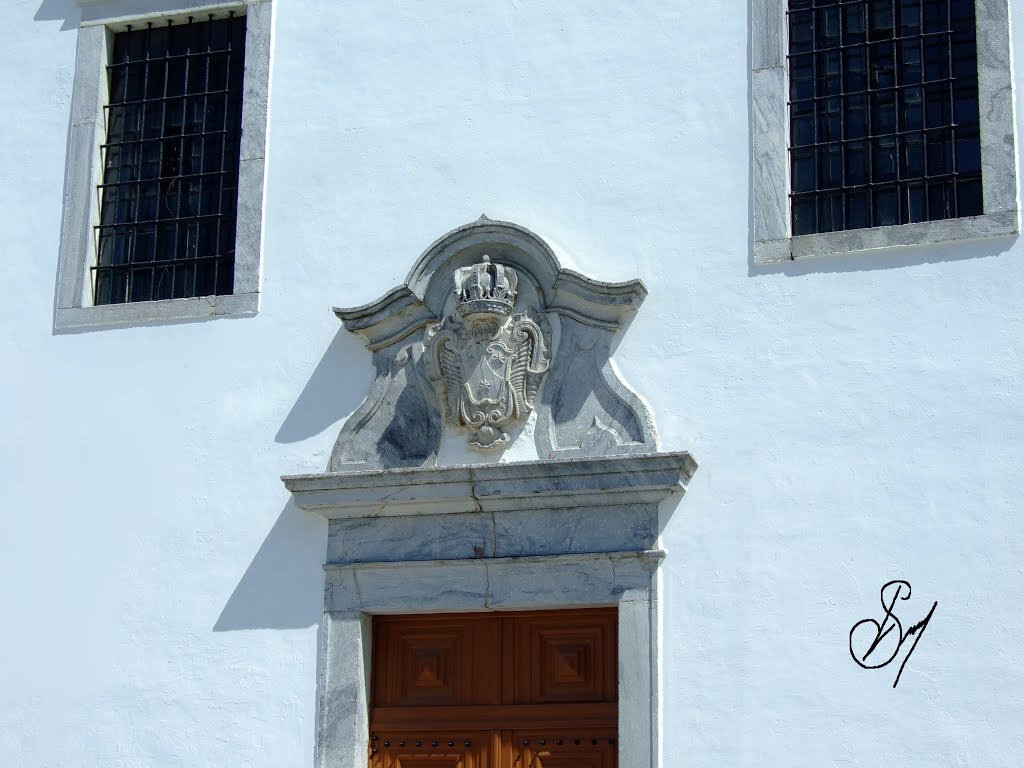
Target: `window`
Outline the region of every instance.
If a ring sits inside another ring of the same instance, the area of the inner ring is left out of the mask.
[[[755,264],[818,254],[1012,234],[1019,232],[1006,2],[977,3],[973,0],[755,0],[753,7],[753,111]],[[977,47],[978,29],[987,45]],[[995,107],[980,112],[979,101]]]
[[[209,20],[155,26],[151,21],[144,28],[115,33],[112,60],[108,66],[110,102],[106,109],[107,138],[101,149],[103,177],[100,187],[100,221],[95,227],[99,253],[92,280],[95,305],[232,293],[232,288],[245,27],[244,18],[233,14],[216,20],[211,13]]]
[[[227,315],[254,315],[258,309],[271,12],[271,0],[239,6],[113,22],[104,20],[102,5],[80,27],[73,102],[72,132],[62,231],[55,329],[98,327]]]
[[[853,2],[789,0],[789,26],[791,210],[794,235],[981,215],[982,201],[979,122],[973,0],[857,0]]]

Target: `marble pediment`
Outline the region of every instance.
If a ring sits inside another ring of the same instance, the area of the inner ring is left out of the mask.
[[[611,360],[612,343],[644,301],[647,291],[640,279],[617,283],[602,282],[563,267],[550,245],[520,225],[483,218],[443,235],[416,260],[405,282],[369,304],[334,310],[346,329],[361,336],[372,354],[375,377],[368,395],[343,426],[330,458],[329,472],[349,472],[444,464],[443,445],[461,445],[468,460],[495,462],[508,456],[540,460],[646,454],[658,451],[654,421],[644,402],[621,378]]]

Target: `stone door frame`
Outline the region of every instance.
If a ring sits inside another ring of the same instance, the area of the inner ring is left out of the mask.
[[[666,554],[658,548],[661,528],[674,507],[662,503],[680,496],[697,466],[688,453],[681,452],[566,460],[295,476],[283,478],[298,506],[329,519],[324,616],[319,653],[317,760],[319,768],[366,768],[368,753],[372,615],[559,609],[615,606],[618,610],[618,765],[631,768],[661,767],[661,675],[659,565]]]
[[[327,566],[329,605],[324,615],[319,685],[320,707],[317,756],[319,768],[363,768],[367,765],[372,637],[370,617],[374,614],[405,614],[500,610],[538,610],[616,606],[618,610],[618,677],[619,705],[618,766],[660,767],[661,715],[658,578],[658,565],[665,554],[659,551],[644,552],[523,558]],[[490,580],[503,583],[499,596],[488,587]],[[351,592],[341,586],[347,584],[355,589]]]

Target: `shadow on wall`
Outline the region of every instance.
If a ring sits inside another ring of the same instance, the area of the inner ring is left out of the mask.
[[[307,628],[320,623],[323,611],[324,573],[322,566],[326,556],[327,521],[298,508],[289,500],[224,607],[213,628],[215,632],[257,629],[290,629]]]
[[[324,573],[322,566],[326,558],[327,522],[323,518],[301,510],[289,499],[222,611],[213,628],[216,632],[250,629],[296,629],[319,624],[323,610]],[[367,354],[360,339],[342,329],[335,335],[278,431],[274,441],[281,443],[298,442],[317,435],[353,411],[369,389],[374,374]],[[363,376],[353,369],[352,360],[362,360]]]
[[[828,254],[818,257],[807,257],[775,264],[754,266],[753,261],[753,244],[751,243],[747,276],[756,277],[783,274],[789,277],[799,277],[816,274],[872,271],[910,267],[928,264],[1007,255],[1017,238],[1010,236],[986,240],[939,243],[917,246],[902,246],[857,252]]]
[[[70,31],[79,27],[81,20],[81,10],[74,0],[44,0],[33,17],[35,21],[62,21],[61,31]]]
[[[322,623],[325,576],[322,566],[326,556],[327,521],[298,508],[289,500],[227,602],[213,628],[214,632],[262,629],[304,629],[315,625],[317,629],[316,648],[321,646],[323,627]],[[315,722],[319,722],[321,693],[321,655],[317,652],[316,671],[317,684]]]
[[[275,442],[288,443],[298,442],[317,435],[355,410],[370,390],[373,379],[373,370],[369,354],[360,338],[340,328],[275,436]],[[361,366],[352,364],[353,360],[363,361]]]

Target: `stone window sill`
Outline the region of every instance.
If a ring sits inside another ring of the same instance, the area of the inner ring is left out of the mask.
[[[108,328],[193,320],[202,320],[225,316],[252,317],[259,312],[259,293],[213,296],[81,307],[57,308],[54,327],[57,332],[81,330],[96,330]]]
[[[1014,236],[1020,232],[1018,211],[1014,210],[963,218],[805,235],[754,242],[754,265],[765,265],[812,257],[901,247]]]

